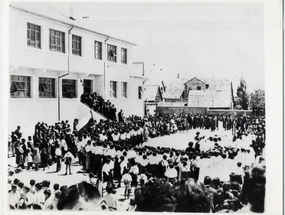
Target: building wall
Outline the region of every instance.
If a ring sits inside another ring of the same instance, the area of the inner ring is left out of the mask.
[[[185,89],[187,93],[189,93],[187,92],[191,89],[192,90],[197,90],[197,87],[200,86],[201,88],[201,90],[205,90],[206,88],[206,87],[205,83],[204,83],[198,79],[197,78],[193,78],[193,79],[185,83]]]
[[[187,107],[163,107],[159,106],[156,108],[156,112],[159,113],[165,113],[171,115],[175,114],[177,115],[181,113],[186,114],[206,114],[207,112],[207,108],[203,108]]]
[[[133,45],[113,38],[110,38],[104,43],[107,38],[90,32],[78,29],[74,27],[71,31],[69,43],[70,51],[68,56],[68,31],[71,27],[66,25],[19,11],[10,7],[10,22],[9,61],[9,75],[27,76],[31,77],[31,98],[9,98],[9,131],[15,130],[17,125],[21,125],[24,137],[30,135],[34,132],[34,127],[37,122],[45,122],[49,124],[53,124],[59,120],[68,120],[71,122],[76,118],[80,118],[80,97],[83,92],[82,79],[92,80],[92,89],[104,98],[111,101],[116,107],[118,111],[122,108],[126,116],[132,114],[143,115],[143,101],[138,99],[137,92],[138,86],[143,86],[143,80],[139,76],[135,81],[130,76],[137,72],[132,67],[132,49]],[[65,53],[54,52],[49,50],[49,28],[61,31],[65,33]],[[41,47],[40,49],[27,46],[27,22],[41,26]],[[39,98],[39,77],[55,78],[55,98]],[[77,94],[76,98],[62,98],[62,79],[71,79],[76,80],[76,84]],[[82,56],[74,56],[71,51],[72,43],[72,34],[82,37]],[[116,45],[117,49],[117,63],[106,61],[106,44]],[[94,40],[102,42],[102,60],[98,60],[94,58]],[[110,97],[110,81],[117,81],[117,98]],[[128,82],[128,94],[127,98],[121,97],[121,82]],[[121,64],[121,48],[127,48],[127,64]],[[58,81],[58,77],[68,73],[69,70],[69,74]]]
[[[244,110],[225,110],[221,109],[215,110],[209,110],[208,108],[198,107],[167,107],[157,106],[156,111],[158,113],[164,113],[172,115],[175,114],[177,115],[181,113],[186,114],[202,114],[221,115],[227,116],[230,115],[237,116],[241,116],[245,115],[250,116],[252,115],[252,111]]]

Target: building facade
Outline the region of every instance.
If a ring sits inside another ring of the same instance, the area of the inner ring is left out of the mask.
[[[144,104],[142,96],[143,84],[145,80],[135,66],[132,65],[132,49],[135,44],[90,30],[75,24],[72,20],[64,21],[55,19],[52,15],[39,14],[31,8],[22,8],[15,3],[10,6],[9,40],[9,75],[10,79],[9,114],[9,131],[15,130],[17,125],[21,125],[23,133],[34,131],[34,125],[38,122],[44,122],[51,124],[63,120],[67,120],[71,122],[76,118],[81,118],[85,113],[81,109],[80,96],[85,92],[96,92],[104,98],[114,104],[118,113],[121,108],[126,116],[133,114],[142,116],[144,112]]]

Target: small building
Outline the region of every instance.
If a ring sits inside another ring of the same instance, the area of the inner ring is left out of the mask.
[[[156,112],[156,108],[158,104],[159,103],[163,101],[163,87],[158,85],[150,85],[146,83],[144,87],[144,91],[145,109],[146,115],[150,114],[151,115],[155,114]]]
[[[183,84],[185,83],[186,79],[183,79],[177,78],[175,79],[167,82],[163,82],[165,83],[165,91],[163,95],[164,102],[167,103],[172,103],[181,102],[181,101],[185,102],[185,98],[187,101],[187,97],[185,97],[184,92],[184,88]]]

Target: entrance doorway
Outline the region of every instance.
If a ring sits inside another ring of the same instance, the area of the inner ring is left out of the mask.
[[[92,87],[92,80],[83,79],[85,80],[83,80],[84,92],[85,92],[89,94],[93,92]]]

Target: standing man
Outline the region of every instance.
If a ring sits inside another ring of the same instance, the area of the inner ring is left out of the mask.
[[[118,120],[119,122],[123,122],[123,115],[122,108],[118,114]]]

